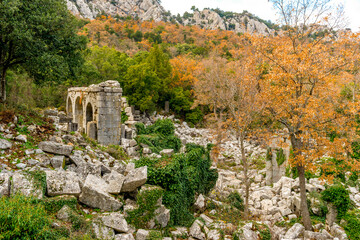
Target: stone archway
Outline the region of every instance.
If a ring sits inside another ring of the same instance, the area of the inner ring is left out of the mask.
[[[92,104],[89,102],[86,107],[86,125],[89,122],[94,121],[94,117]]]
[[[67,110],[66,108],[67,112],[67,116],[73,118],[73,106],[72,101],[70,97],[68,97],[67,104]]]
[[[75,119],[74,119],[75,121],[78,125],[79,129],[84,129],[83,122],[83,107],[81,102],[81,98],[79,97],[77,97],[75,103]]]
[[[92,104],[89,101],[86,106],[85,120],[86,124],[86,134],[87,134],[89,138],[97,140],[97,124],[94,118],[94,112]]]

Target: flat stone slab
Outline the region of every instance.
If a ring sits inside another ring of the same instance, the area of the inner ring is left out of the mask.
[[[49,141],[43,141],[38,144],[38,147],[45,152],[51,153],[54,154],[69,156],[71,153],[74,147],[70,145],[67,145],[55,142]]]
[[[80,186],[79,183],[79,178],[76,173],[69,171],[65,171],[59,170],[61,171],[46,171],[47,191],[48,196],[69,195],[79,196],[81,192]]]
[[[102,210],[109,211],[115,211],[119,209],[123,205],[120,201],[116,199],[108,193],[108,184],[102,178],[89,174],[86,179],[83,187],[82,192],[79,197],[79,201],[93,208],[98,208]]]
[[[124,214],[122,214],[115,212],[114,213],[106,214],[104,214],[101,218],[102,221],[104,225],[113,229],[118,232],[122,232],[125,233],[129,231],[128,225],[123,215]]]
[[[10,194],[10,175],[6,173],[0,173],[0,199],[3,196],[9,196]]]
[[[16,172],[12,177],[10,194],[11,196],[15,194],[19,193],[26,196],[32,196],[36,198],[41,199],[43,198],[43,190],[40,183],[36,183],[31,175],[27,173],[23,172]]]
[[[146,166],[131,170],[125,177],[125,180],[121,189],[121,192],[131,192],[135,190],[139,187],[146,183],[147,179],[147,168]]]
[[[4,139],[0,139],[0,149],[3,150],[10,149],[12,147],[12,143],[9,141]]]

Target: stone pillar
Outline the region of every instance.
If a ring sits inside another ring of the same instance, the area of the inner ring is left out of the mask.
[[[112,88],[104,87],[104,92],[99,92],[97,96],[98,108],[98,133],[97,135],[99,144],[109,145],[111,144],[118,145],[120,144],[121,130],[121,100],[122,88]]]
[[[165,104],[165,113],[169,113],[170,110],[169,101],[166,101]]]

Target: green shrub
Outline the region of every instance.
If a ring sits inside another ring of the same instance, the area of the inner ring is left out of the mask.
[[[280,166],[286,161],[286,157],[282,148],[281,148],[277,150],[276,155],[276,159],[278,166]]]
[[[350,207],[350,203],[351,203],[348,190],[343,186],[341,185],[334,185],[327,188],[327,189],[322,192],[322,199],[325,201],[333,203],[336,208],[337,208],[338,214],[338,218],[340,219],[345,216],[346,213]]]
[[[48,213],[53,214],[57,213],[64,205],[67,205],[74,210],[76,210],[77,202],[77,201],[76,197],[70,196],[56,196],[58,197],[46,198],[39,200],[35,200],[35,202],[40,203],[44,206],[44,208]]]
[[[152,152],[157,153],[164,149],[174,149],[175,153],[179,151],[181,147],[181,140],[174,135],[175,129],[174,125],[170,119],[165,119],[163,120],[158,120],[152,125],[145,127],[143,123],[138,123],[134,126],[136,126],[138,136],[137,136],[136,140],[139,146],[143,144],[148,145]]]
[[[233,193],[229,194],[228,198],[227,198],[231,205],[232,206],[242,211],[244,210],[244,202],[239,193],[237,192],[231,192]]]
[[[141,190],[139,194],[137,196],[137,203],[139,207],[136,209],[132,211],[128,212],[128,217],[126,218],[127,222],[133,225],[137,228],[148,228],[147,224],[148,224],[151,219],[155,216],[154,211],[160,206],[157,206],[157,202],[163,195],[164,191],[160,188],[154,187],[156,188],[150,188],[145,190]]]
[[[195,193],[201,193],[206,194],[215,185],[217,178],[217,171],[210,169],[211,165],[210,152],[211,148],[210,144],[207,148],[193,144],[188,144],[186,147],[186,154],[176,154],[170,158],[165,156],[159,159],[142,158],[135,163],[137,167],[148,166],[148,178],[147,183],[160,186],[165,190],[163,201],[164,205],[170,209],[171,220],[170,224],[187,226],[191,224],[193,217],[190,211],[195,199]]]
[[[347,223],[343,226],[346,233],[351,240],[360,240],[360,213],[357,209],[357,211],[352,211],[346,214],[344,218],[345,219]]]
[[[33,199],[25,197],[21,195],[16,195],[11,198],[4,197],[0,198],[0,239],[8,240],[15,239],[25,239],[23,240],[34,239],[38,240],[45,239],[59,239],[65,235],[64,231],[57,230],[52,228],[51,225],[52,220],[46,211],[43,205],[34,203]]]

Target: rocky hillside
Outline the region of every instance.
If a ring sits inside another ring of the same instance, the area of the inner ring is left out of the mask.
[[[66,0],[67,2],[68,9],[76,15],[86,18],[93,19],[100,14],[106,14],[114,16],[126,17],[128,16],[137,17],[142,20],[149,20],[153,19],[156,21],[167,20],[163,18],[166,13],[163,7],[159,4],[157,0]]]
[[[218,9],[205,9],[201,11],[192,7],[193,13],[186,12],[181,16],[171,16],[170,12],[165,10],[157,0],[72,0],[67,0],[67,6],[74,14],[85,18],[94,19],[100,14],[110,15],[116,17],[125,17],[130,16],[144,21],[154,19],[156,22],[161,21],[171,21],[186,25],[196,25],[202,28],[214,30],[216,29],[229,30],[239,33],[259,33],[263,35],[273,35],[275,31],[276,26],[270,22],[261,19],[245,11],[241,13],[226,12]]]

